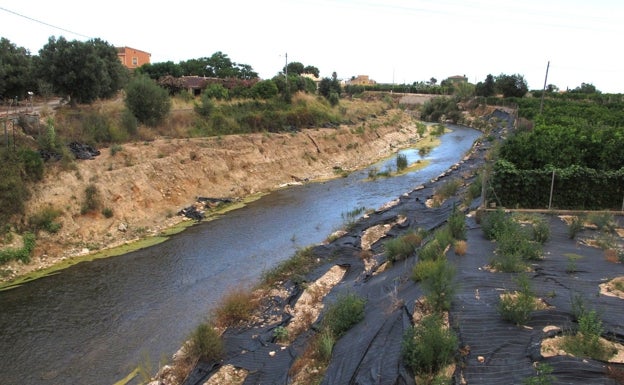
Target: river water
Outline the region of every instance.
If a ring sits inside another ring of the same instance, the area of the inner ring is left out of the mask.
[[[168,361],[193,329],[201,322],[228,288],[253,284],[267,270],[293,255],[297,248],[320,242],[344,224],[344,214],[358,207],[376,208],[438,175],[460,160],[480,135],[479,131],[451,125],[453,131],[442,136],[442,144],[425,157],[431,161],[426,168],[400,176],[367,181],[368,169],[355,172],[346,177],[321,183],[311,183],[279,190],[213,221],[196,225],[158,245],[116,257],[77,264],[54,275],[37,280],[20,287],[0,293],[0,385],[42,384],[98,384],[111,385],[128,375],[137,365],[152,366],[151,373],[155,373],[159,361]],[[421,158],[416,150],[402,150],[410,163]],[[393,158],[374,166],[381,170],[396,163]]]

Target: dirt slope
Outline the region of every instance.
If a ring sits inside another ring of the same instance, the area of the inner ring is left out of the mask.
[[[158,232],[182,220],[176,214],[182,208],[191,205],[197,197],[239,198],[274,189],[284,184],[333,177],[341,170],[352,170],[369,164],[417,140],[416,123],[401,111],[396,110],[359,126],[322,129],[310,129],[295,133],[236,135],[220,137],[185,139],[158,139],[153,141],[125,144],[113,155],[111,149],[102,149],[101,155],[92,160],[78,161],[76,170],[49,172],[43,182],[37,186],[28,203],[27,217],[47,206],[61,210],[64,214],[58,219],[63,226],[57,234],[40,233],[33,261],[27,265],[15,261],[2,268],[9,271],[1,280],[8,280],[40,268],[50,266],[62,259],[120,244]],[[107,218],[99,211],[81,215],[81,207],[85,199],[85,188],[93,184],[97,189],[101,208],[111,208],[114,216]]]

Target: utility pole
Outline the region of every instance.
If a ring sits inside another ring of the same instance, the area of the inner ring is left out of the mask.
[[[545,93],[546,91],[548,74],[550,61],[548,61],[546,72],[543,89],[540,106],[540,116],[542,113],[543,109],[543,105]]]

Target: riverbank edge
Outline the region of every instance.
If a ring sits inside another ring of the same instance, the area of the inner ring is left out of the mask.
[[[265,191],[244,196],[232,203],[223,205],[209,211],[205,219],[199,222],[180,216],[171,222],[164,221],[158,224],[160,229],[157,233],[131,239],[118,244],[109,245],[96,251],[87,253],[61,257],[59,260],[48,266],[21,274],[9,280],[0,283],[0,292],[16,288],[32,281],[59,273],[63,270],[80,263],[93,261],[99,259],[114,257],[156,245],[166,241],[172,236],[179,233],[196,224],[217,219],[228,212],[241,208],[265,195],[278,190],[289,187],[294,184],[285,182]],[[390,158],[400,151],[410,148],[419,148],[423,146],[439,145],[439,139],[431,134],[431,129],[436,123],[426,123],[428,127],[427,134],[414,142],[396,143],[384,154],[380,156],[369,158],[365,164],[348,172],[352,172],[366,168],[376,163]],[[332,179],[337,179],[343,177],[342,173],[337,172],[332,175],[321,177],[298,183],[320,183]],[[468,128],[479,130],[473,127]],[[430,139],[425,143],[426,139]]]

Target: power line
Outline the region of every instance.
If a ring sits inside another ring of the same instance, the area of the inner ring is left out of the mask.
[[[5,8],[0,6],[0,10],[7,12],[26,19],[46,26],[76,35],[82,37],[89,39],[92,39],[92,37],[82,34],[63,28],[44,22],[25,15],[19,13]]]

